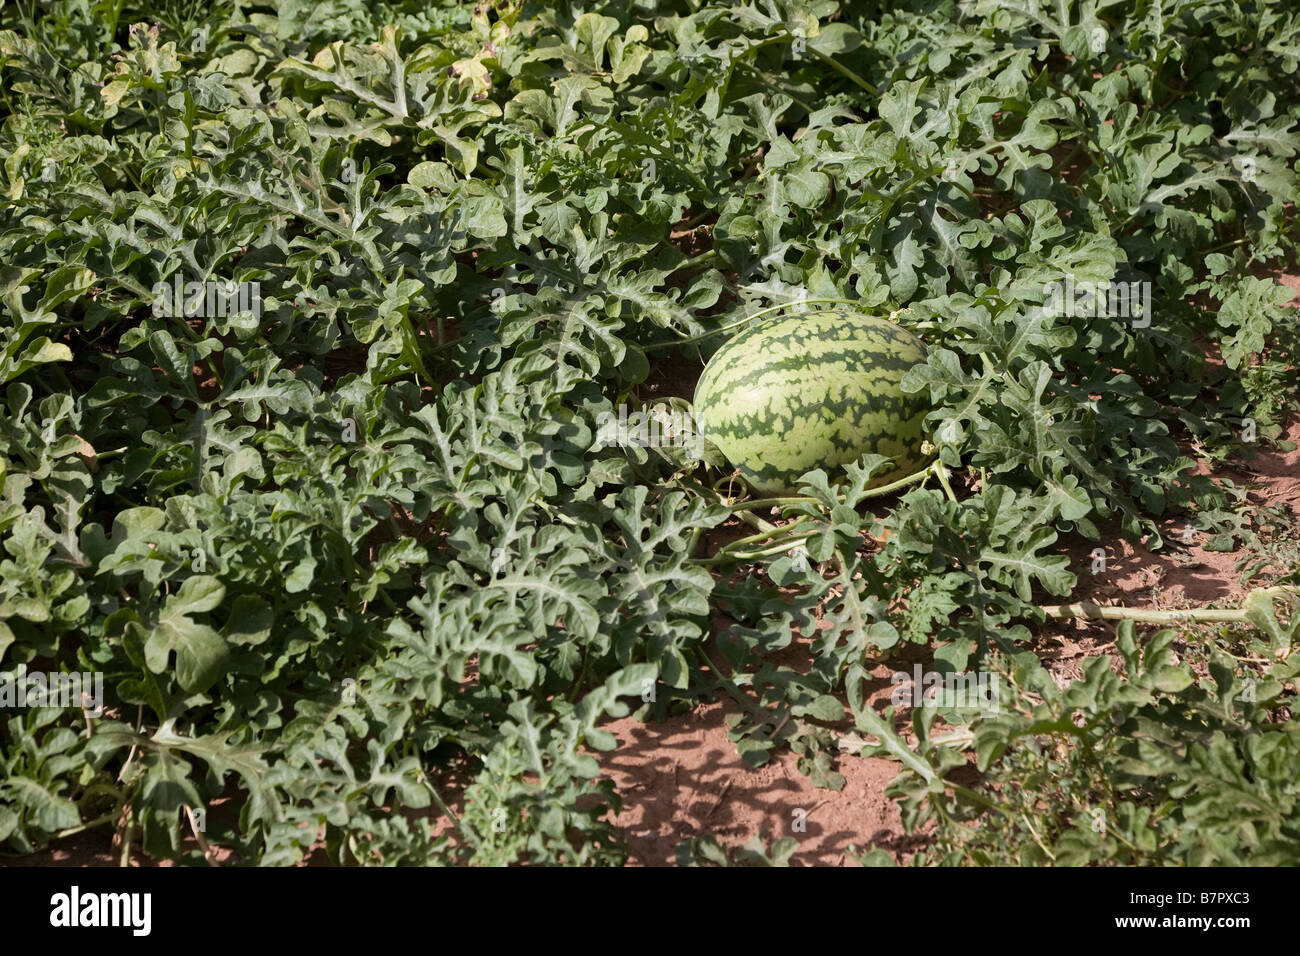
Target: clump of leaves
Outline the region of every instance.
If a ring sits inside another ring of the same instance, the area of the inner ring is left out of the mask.
[[[1197,679],[1172,648],[1183,634],[1164,628],[1140,643],[1133,620],[1119,625],[1114,654],[1087,659],[1082,679],[1060,686],[1030,652],[1007,660],[1012,700],[995,716],[976,718],[965,733],[935,736],[936,707],[913,711],[916,746],[909,747],[878,713],[864,713],[858,725],[881,738],[870,750],[904,756],[904,770],[889,788],[901,801],[907,829],[935,825],[930,860],[954,865],[1293,865],[1300,857],[1295,808],[1300,795],[1292,769],[1300,755],[1300,734],[1293,681],[1300,667],[1293,655],[1258,666],[1245,665],[1212,642],[1207,649],[1208,676]],[[1283,629],[1270,609],[1267,621],[1287,649],[1296,626]]]

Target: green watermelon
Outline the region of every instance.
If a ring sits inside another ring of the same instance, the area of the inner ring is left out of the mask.
[[[776,494],[790,492],[803,472],[820,467],[828,472],[869,452],[893,458],[893,468],[872,478],[874,488],[918,471],[929,461],[921,452],[924,418],[929,408],[925,393],[906,394],[899,385],[905,372],[925,358],[923,341],[889,320],[854,313],[820,312],[793,316],[750,327],[724,344],[708,362],[696,387],[694,405],[697,428],[702,436],[714,444],[756,492]]]

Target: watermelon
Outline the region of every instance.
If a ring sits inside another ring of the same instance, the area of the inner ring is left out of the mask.
[[[828,472],[869,452],[893,458],[893,467],[872,477],[873,488],[919,471],[929,461],[921,452],[924,418],[929,409],[924,392],[910,395],[901,389],[903,373],[926,358],[923,341],[891,321],[857,313],[819,312],[788,317],[749,327],[725,343],[708,362],[697,385],[694,400],[696,425],[701,435],[714,444],[756,492],[776,494],[791,492],[800,474],[819,466]]]

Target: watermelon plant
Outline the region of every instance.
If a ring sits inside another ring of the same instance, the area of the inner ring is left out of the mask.
[[[167,3],[54,0],[0,7],[0,846],[28,862],[75,836],[125,864],[144,856],[196,864],[623,864],[629,852],[608,763],[614,717],[659,721],[722,697],[736,750],[754,767],[790,751],[819,788],[842,789],[844,767],[866,753],[898,762],[891,791],[922,851],[859,847],[866,863],[1296,863],[1297,790],[1295,517],[1287,501],[1251,498],[1241,476],[1257,452],[1285,453],[1300,394],[1300,327],[1284,277],[1297,271],[1300,18],[1283,4],[1214,0],[1115,3],[1017,0],[696,0]],[[1168,552],[1172,519],[1213,548],[1238,551],[1252,594],[1237,606],[1178,609],[1088,604],[1079,590],[1128,540]],[[1006,694],[997,713],[883,703],[877,673],[908,658],[945,674],[996,673]],[[800,862],[795,833],[733,848],[699,833],[676,854],[681,863]],[[1052,671],[1044,643],[1069,618],[1093,618],[1107,635],[1075,675]],[[670,427],[605,440],[621,409]],[[73,699],[27,695],[79,677]],[[690,428],[717,446],[694,455]]]

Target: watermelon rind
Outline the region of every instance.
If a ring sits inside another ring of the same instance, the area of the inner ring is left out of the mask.
[[[904,373],[925,359],[925,344],[916,336],[887,319],[851,312],[826,311],[785,317],[749,327],[725,343],[708,362],[696,387],[694,402],[696,424],[704,438],[716,445],[754,491],[767,494],[793,493],[802,474],[817,467],[828,471],[871,453],[891,458],[893,467],[873,475],[869,487],[878,487],[919,471],[930,460],[922,452],[924,418],[930,409],[924,393],[908,394],[900,388]]]

